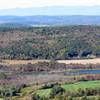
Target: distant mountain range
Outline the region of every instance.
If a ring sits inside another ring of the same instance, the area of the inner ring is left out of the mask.
[[[90,24],[96,25],[100,25],[100,6],[53,6],[49,7],[40,7],[26,8],[22,8],[8,9],[0,10],[0,24],[15,25],[13,24],[20,25],[18,24],[22,25],[20,24],[27,25],[34,25],[32,26],[37,25],[92,25]]]
[[[41,25],[39,26],[52,25],[100,25],[100,16],[81,16],[83,15],[79,16],[74,16],[76,15],[70,16],[46,16],[39,15],[35,16],[0,16],[0,22],[1,26],[6,24],[9,25],[13,25],[11,26],[16,25],[22,25],[20,24],[25,25],[30,25],[34,26]]]
[[[52,6],[48,7],[49,6],[45,7],[40,7],[26,8],[22,8],[8,9],[0,10],[0,15],[11,15],[22,16],[26,16],[41,15],[54,15],[52,16],[57,15],[100,15],[100,6]]]

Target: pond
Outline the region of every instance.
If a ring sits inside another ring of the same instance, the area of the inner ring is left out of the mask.
[[[94,70],[81,70],[77,71],[77,73],[82,74],[100,74],[100,70],[96,70],[98,69]]]
[[[75,75],[79,75],[90,74],[100,74],[100,70],[95,69],[91,69],[87,70],[85,69],[81,69],[83,70],[76,70],[66,71],[65,70],[64,75],[70,75],[68,76],[73,75],[71,76]]]

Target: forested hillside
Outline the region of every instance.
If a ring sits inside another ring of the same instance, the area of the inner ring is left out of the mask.
[[[24,26],[12,28],[11,26],[7,27],[0,27],[0,58],[7,59],[70,59],[87,58],[100,57],[100,26],[99,26],[80,25],[76,26],[70,26],[52,27],[26,27]]]

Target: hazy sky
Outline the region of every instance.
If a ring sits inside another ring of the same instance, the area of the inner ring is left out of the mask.
[[[68,6],[72,6],[75,5],[73,6],[82,5],[84,6],[85,4],[87,6],[88,5],[89,6],[96,5],[100,5],[100,0],[0,0],[0,9],[16,8],[20,8],[33,7],[49,6],[60,5]]]

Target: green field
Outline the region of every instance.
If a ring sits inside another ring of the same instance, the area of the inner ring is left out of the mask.
[[[0,100],[5,100],[2,98],[0,98]]]
[[[100,88],[100,81],[89,81],[85,82],[79,82],[72,84],[65,84],[61,86],[67,91],[74,91],[72,90],[77,91],[79,89],[93,88]],[[43,96],[48,96],[50,94],[51,90],[52,89],[41,89],[43,90],[38,90],[37,93],[38,95]]]

